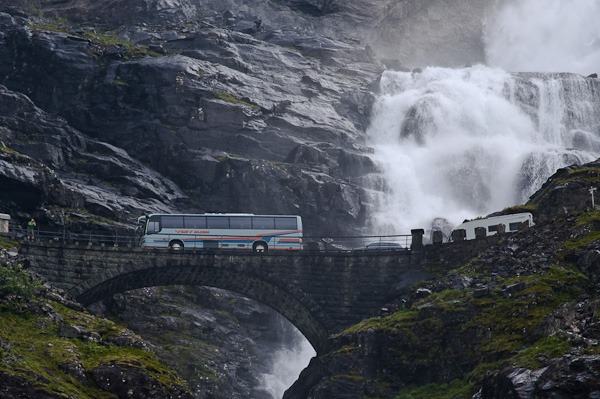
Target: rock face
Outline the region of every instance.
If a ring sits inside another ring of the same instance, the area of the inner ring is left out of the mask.
[[[358,186],[348,181],[374,171],[374,167],[362,143],[372,94],[367,88],[382,70],[370,61],[364,49],[316,37],[299,47],[300,37],[272,33],[274,45],[234,31],[202,27],[173,33],[172,38],[164,32],[157,33],[156,45],[168,46],[170,55],[125,59],[138,54],[122,45],[102,46],[103,37],[88,32],[81,35],[45,30],[32,23],[3,14],[5,32],[0,53],[7,62],[2,64],[4,103],[15,103],[4,108],[6,123],[1,137],[7,147],[19,154],[34,157],[50,168],[61,169],[63,182],[84,198],[72,206],[124,222],[143,209],[178,209],[202,211],[301,214],[314,229],[326,234],[341,233],[328,226],[345,226],[350,231],[365,223],[365,192]],[[35,125],[35,121],[9,111],[25,107],[40,120],[48,117],[44,112],[62,115],[65,120],[54,119],[53,134],[68,143],[78,139],[70,157],[46,142],[46,131],[28,139],[17,127],[18,123]],[[115,186],[118,195],[124,195],[123,204],[111,204],[110,195],[98,193],[96,176],[109,176],[104,182]],[[138,164],[131,160],[115,162],[117,149],[113,145],[119,145],[121,159],[133,155]],[[132,39],[142,36],[136,29],[121,34]],[[333,62],[333,67],[310,59],[320,56]],[[141,199],[138,204],[126,204],[126,197]],[[51,200],[42,200],[40,204],[64,205]],[[86,147],[102,156],[81,153]],[[37,146],[27,145],[34,138]],[[342,61],[346,67],[339,71]]]
[[[168,202],[175,202],[185,198],[185,194],[173,183],[132,158],[125,151],[109,144],[90,139],[71,127],[62,118],[46,113],[34,105],[25,95],[11,91],[0,85],[0,160],[2,185],[7,188],[0,195],[4,208],[13,212],[16,218],[24,213],[37,213],[44,209],[47,220],[58,225],[69,225],[68,219],[82,219],[75,211],[84,209],[93,214],[127,222],[130,215],[142,212],[146,209],[169,210]]]
[[[70,207],[128,224],[143,211],[167,210],[301,214],[314,236],[351,235],[364,227],[369,198],[362,182],[375,168],[365,147],[365,133],[379,75],[388,66],[397,67],[435,55],[447,57],[447,65],[481,61],[482,48],[459,52],[457,43],[471,43],[478,34],[488,2],[464,1],[457,7],[434,2],[341,2],[333,0],[286,1],[139,1],[135,0],[62,2],[31,0],[18,5],[2,0],[0,6],[0,82],[4,88],[4,121],[0,138],[7,148],[34,159],[54,172],[71,197],[52,198],[31,194],[26,214],[36,208],[41,224],[69,224],[58,212],[39,212],[70,202]],[[47,143],[47,132],[38,131],[34,137],[18,129],[21,123],[35,128],[52,117],[54,143]],[[26,115],[8,112],[28,100],[39,116],[30,121]],[[459,35],[442,34],[458,23],[466,29]],[[41,176],[34,192],[48,191]],[[58,148],[63,141],[73,147],[68,155]],[[439,48],[450,48],[453,40],[455,60]],[[21,187],[13,175],[6,173],[14,187]],[[3,205],[13,213],[21,210],[9,204]],[[31,183],[18,192],[33,190]],[[114,193],[124,199],[115,202]],[[422,32],[416,37],[406,32]]]

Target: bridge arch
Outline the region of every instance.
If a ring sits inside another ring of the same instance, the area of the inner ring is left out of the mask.
[[[453,245],[449,253],[436,246],[427,252],[420,247],[409,251],[304,251],[288,253],[270,252],[266,254],[243,253],[220,251],[190,251],[146,250],[140,248],[70,244],[57,242],[30,243],[19,250],[25,257],[26,267],[46,278],[49,282],[66,291],[86,305],[112,294],[145,287],[168,285],[198,285],[224,289],[256,300],[274,309],[295,325],[319,353],[326,352],[329,335],[338,333],[368,317],[376,316],[385,304],[402,294],[414,283],[433,277],[429,269],[420,265],[438,265],[441,258],[451,256],[453,260],[470,259],[486,242],[474,240],[474,245],[463,246],[466,242]]]
[[[69,293],[81,303],[86,306],[115,294],[146,287],[173,285],[192,285],[214,287],[237,293],[258,301],[278,312],[291,322],[306,338],[311,344],[317,353],[324,353],[327,348],[328,328],[336,324],[318,305],[298,288],[288,285],[281,287],[281,282],[272,281],[272,277],[242,273],[238,270],[228,270],[228,268],[216,267],[191,268],[187,266],[170,266],[168,267],[154,267],[117,274],[113,276],[102,275],[88,280],[70,289]]]

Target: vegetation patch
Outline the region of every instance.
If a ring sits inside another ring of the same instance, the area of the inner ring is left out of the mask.
[[[445,384],[429,384],[421,386],[410,385],[400,390],[400,394],[394,398],[396,399],[467,399],[471,399],[475,388],[473,382],[457,379]]]
[[[0,371],[8,373],[29,383],[36,389],[58,397],[95,398],[115,398],[116,396],[94,387],[92,383],[85,385],[61,369],[61,365],[77,362],[81,365],[88,376],[99,364],[117,364],[125,367],[142,369],[168,391],[176,387],[185,387],[185,383],[174,372],[159,361],[155,354],[135,347],[121,347],[110,343],[110,336],[120,336],[128,330],[110,321],[96,317],[85,312],[79,312],[56,302],[48,302],[36,295],[42,288],[40,283],[32,278],[20,267],[13,268],[0,265],[0,342],[10,344],[4,345],[0,358]],[[60,323],[84,328],[90,331],[89,339],[60,337],[58,333]]]
[[[98,224],[113,224],[117,223],[115,220],[101,216],[95,215],[84,209],[69,209],[68,217],[72,220],[86,220],[86,221]],[[111,185],[108,183],[104,185]],[[100,182],[103,184],[105,182]]]
[[[510,363],[516,367],[522,367],[532,369],[537,369],[541,367],[546,360],[561,356],[568,352],[573,347],[572,343],[563,337],[555,335],[554,336],[546,337],[540,339],[524,349],[510,359]]]
[[[342,334],[355,334],[361,331],[365,331],[371,328],[377,331],[386,331],[384,330],[395,331],[400,326],[405,323],[415,321],[419,313],[410,309],[402,309],[389,316],[376,317],[364,320],[357,324],[352,326],[341,333]]]
[[[116,32],[111,31],[99,32],[93,31],[77,32],[73,31],[68,20],[63,18],[54,18],[48,22],[37,24],[31,24],[30,27],[34,33],[40,33],[44,31],[51,32],[64,33],[73,36],[89,40],[92,45],[104,52],[111,47],[116,47],[122,52],[124,61],[148,56],[155,57],[159,57],[163,55],[151,50],[146,45],[138,45],[130,41],[120,38]],[[96,56],[96,51],[91,55]]]
[[[28,157],[8,147],[1,143],[0,144],[0,153],[8,154],[18,158],[28,159]]]
[[[0,248],[4,248],[4,249],[8,250],[14,247],[15,248],[19,248],[20,246],[20,244],[16,241],[11,241],[13,240],[8,241],[4,240],[1,236],[0,238]]]
[[[17,265],[13,268],[4,266],[0,264],[0,300],[3,300],[0,304],[0,310],[8,310],[18,308],[20,309],[25,302],[32,300],[42,287],[41,283],[37,280],[32,279],[30,275],[23,269],[21,265]]]
[[[570,238],[561,245],[561,248],[568,251],[579,251],[584,249],[588,245],[596,241],[600,240],[600,211],[592,211],[590,212],[585,212],[577,218],[577,222],[573,229],[574,232],[578,230],[584,234],[572,234],[575,236]]]
[[[589,281],[575,266],[567,264],[557,264],[537,274],[519,275],[509,278],[495,276],[492,289],[485,295],[475,297],[470,289],[448,289],[439,291],[420,299],[388,316],[371,318],[348,329],[343,333],[358,334],[372,328],[377,332],[380,342],[384,340],[387,354],[400,374],[417,376],[423,370],[434,368],[446,369],[453,364],[470,363],[474,368],[462,373],[458,372],[453,376],[459,379],[443,384],[413,385],[402,388],[398,393],[397,399],[438,398],[471,398],[474,393],[476,384],[489,372],[507,364],[517,367],[538,368],[543,361],[569,353],[572,347],[566,336],[536,337],[535,332],[551,313],[564,304],[576,300],[589,285]],[[489,283],[489,264],[479,264],[475,261],[452,272],[450,281],[465,275],[476,276]]]
[[[236,97],[229,93],[218,91],[214,92],[220,100],[235,104],[240,104],[245,105],[257,110],[260,109],[260,106],[247,102],[237,99]]]
[[[116,76],[116,77],[113,81],[113,83],[114,85],[126,87],[130,85],[126,82],[122,80],[120,76]]]

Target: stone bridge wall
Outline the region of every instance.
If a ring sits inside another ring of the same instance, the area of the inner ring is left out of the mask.
[[[26,256],[26,267],[36,272],[86,305],[116,293],[144,287],[162,285],[202,285],[226,289],[255,299],[275,309],[292,322],[309,340],[317,351],[324,350],[328,336],[378,313],[386,303],[404,293],[414,283],[434,277],[436,272],[451,269],[468,261],[495,241],[494,237],[479,240],[414,247],[411,251],[389,252],[362,251],[271,253],[264,255],[249,253],[202,252],[194,253],[112,247],[48,244],[24,245],[21,252]]]

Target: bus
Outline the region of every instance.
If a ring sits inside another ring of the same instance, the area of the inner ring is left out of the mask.
[[[453,230],[464,229],[466,234],[465,239],[469,240],[475,238],[475,228],[480,227],[485,228],[486,236],[494,235],[497,233],[499,224],[504,224],[505,228],[505,232],[513,232],[519,230],[519,229],[523,223],[527,223],[527,226],[530,227],[534,225],[532,213],[527,212],[512,214],[476,219],[469,221],[465,221]]]
[[[219,214],[160,214],[156,213],[138,217],[138,224],[141,231],[141,247],[149,249],[155,248],[179,250],[224,250],[249,251],[264,253],[270,250],[277,251],[299,251],[302,247],[302,221],[300,216],[290,215]]]

